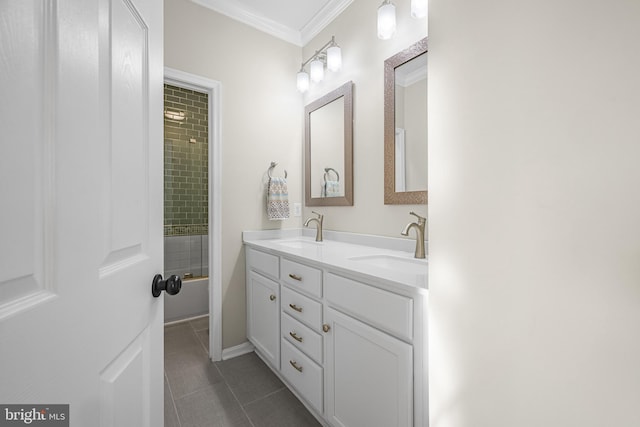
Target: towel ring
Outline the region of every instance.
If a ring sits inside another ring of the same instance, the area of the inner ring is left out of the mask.
[[[337,178],[336,181],[339,182],[339,176],[338,172],[335,169],[328,167],[324,169],[325,171],[324,175],[323,177],[325,182],[327,181],[327,177],[329,172],[332,171],[334,172]]]
[[[268,169],[268,175],[270,179],[272,178],[271,171],[276,167],[278,163],[272,161],[269,168]],[[287,172],[285,168],[284,173],[285,180],[287,177]]]

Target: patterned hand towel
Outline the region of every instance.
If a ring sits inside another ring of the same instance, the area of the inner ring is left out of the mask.
[[[323,187],[323,197],[338,197],[341,195],[340,192],[340,185],[338,181],[330,180],[328,180],[324,182]]]
[[[278,177],[270,177],[267,190],[267,215],[270,220],[283,220],[289,218],[289,209],[288,192],[286,178]]]

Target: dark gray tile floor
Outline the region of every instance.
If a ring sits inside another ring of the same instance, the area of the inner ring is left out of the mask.
[[[208,317],[197,319],[165,327],[165,427],[320,427],[319,423],[254,352],[221,362],[211,362],[208,358]]]

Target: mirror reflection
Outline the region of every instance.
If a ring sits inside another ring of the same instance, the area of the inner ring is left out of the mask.
[[[395,69],[395,191],[400,192],[425,190],[427,181],[427,169],[426,165],[427,155],[427,57],[425,53],[400,66]]]
[[[384,151],[385,158],[384,195],[385,204],[427,204],[427,198],[427,48],[426,38],[385,60]]]
[[[310,135],[312,143],[311,150],[311,168],[310,173],[312,198],[329,197],[344,197],[344,187],[340,181],[340,176],[344,177],[344,123],[343,119],[344,113],[344,97],[341,97],[310,113],[309,117],[310,127]]]
[[[352,82],[348,82],[342,86],[313,102],[305,107],[305,200],[306,206],[353,206],[353,139]]]

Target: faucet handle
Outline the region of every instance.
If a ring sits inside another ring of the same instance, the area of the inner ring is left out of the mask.
[[[312,211],[312,213],[317,215],[318,217],[318,219],[322,220],[324,215],[319,213],[315,211]]]
[[[419,215],[414,212],[415,211],[410,211],[410,213],[409,214],[414,216],[417,217],[418,220],[420,225],[426,223],[426,218]]]

